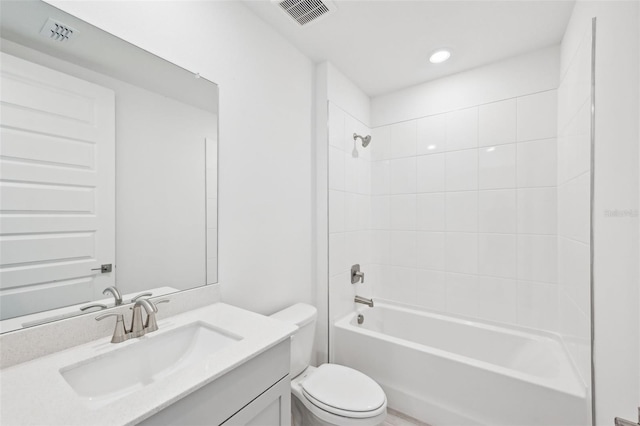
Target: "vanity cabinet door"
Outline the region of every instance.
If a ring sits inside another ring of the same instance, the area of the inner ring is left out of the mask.
[[[247,425],[253,424],[263,426],[290,425],[290,408],[290,338],[282,342],[240,365],[227,373],[188,395],[138,424],[147,426],[152,425],[162,426],[175,425],[208,426],[225,424],[234,425],[238,424]],[[269,405],[275,401],[279,407],[278,416],[273,415],[277,410]],[[276,418],[282,417],[284,421],[277,420],[274,424],[266,420],[271,417]],[[238,418],[234,417],[242,413]]]
[[[225,422],[222,424],[225,426],[287,426],[291,426],[291,412],[290,379],[288,375]]]

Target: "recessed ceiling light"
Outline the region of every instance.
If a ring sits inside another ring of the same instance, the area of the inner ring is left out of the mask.
[[[429,59],[430,62],[435,64],[444,62],[450,58],[451,54],[451,52],[447,49],[438,49],[432,53]]]

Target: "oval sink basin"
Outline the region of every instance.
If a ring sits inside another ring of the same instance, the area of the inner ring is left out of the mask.
[[[134,340],[129,344],[105,354],[62,368],[59,372],[75,392],[93,406],[101,406],[123,397],[163,378],[191,364],[205,359],[212,354],[243,338],[217,330],[206,324],[198,322],[164,332],[156,332]]]

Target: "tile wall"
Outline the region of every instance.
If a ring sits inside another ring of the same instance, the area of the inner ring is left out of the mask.
[[[371,145],[364,149],[359,140],[355,146],[358,154],[354,155],[354,146],[353,133],[365,136],[371,134],[371,129],[335,104],[329,101],[329,150],[328,154],[329,170],[328,186],[329,224],[329,316],[331,323],[353,310],[354,304],[353,300],[356,294],[366,297],[371,297],[373,293],[373,274],[371,263]],[[359,263],[365,274],[365,284],[352,285],[350,279],[351,265]]]
[[[586,383],[590,380],[590,225],[591,153],[590,124],[591,33],[590,28],[584,33],[576,52],[567,52],[568,62],[558,90],[558,270],[559,298],[559,329]]]
[[[371,144],[370,181],[370,234],[366,233],[360,221],[356,230],[371,239],[370,268],[374,296],[440,311],[551,330],[558,330],[557,239],[557,145],[556,141],[557,93],[551,90],[375,128]],[[329,158],[341,171],[344,154],[332,143],[335,154]],[[330,172],[336,186],[344,179],[343,174]]]

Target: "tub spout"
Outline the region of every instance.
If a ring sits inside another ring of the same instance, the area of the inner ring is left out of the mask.
[[[373,307],[374,305],[374,303],[372,299],[370,299],[359,296],[356,295],[354,300],[356,303],[360,303],[368,305],[369,307]]]

